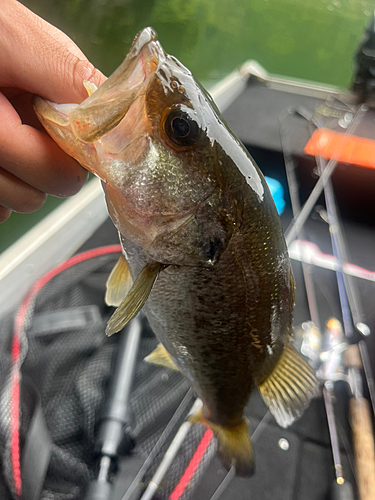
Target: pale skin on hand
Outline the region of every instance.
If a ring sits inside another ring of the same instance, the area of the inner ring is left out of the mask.
[[[0,222],[5,222],[13,211],[25,213],[33,212],[42,206],[48,194],[60,197],[70,196],[78,192],[87,179],[87,172],[73,159],[64,153],[43,130],[36,117],[31,104],[32,95],[36,94],[57,103],[80,103],[87,95],[82,82],[87,80],[99,86],[106,78],[88,60],[72,40],[59,30],[39,17],[15,0],[0,0]]]

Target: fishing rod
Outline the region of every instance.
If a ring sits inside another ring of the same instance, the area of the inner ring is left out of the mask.
[[[369,336],[371,332],[370,328],[366,322],[366,318],[359,292],[352,275],[343,267],[342,271],[345,288],[355,329],[363,336]],[[346,250],[347,246],[342,229],[342,224],[338,211],[337,213],[337,223],[335,229],[335,235],[337,240],[337,244],[341,257],[342,266],[349,262],[349,258]],[[328,224],[328,216],[326,210],[321,209],[317,211],[321,219]],[[334,206],[338,210],[335,195],[333,198]],[[336,268],[337,267],[337,263],[335,259]]]
[[[367,383],[368,388],[374,416],[375,416],[375,384],[371,366],[367,345],[362,339],[358,344],[359,349],[364,372]]]
[[[353,277],[343,272],[344,283],[349,302],[349,304],[354,325],[357,331],[364,336],[369,336],[371,332],[370,328],[367,323],[361,299]],[[336,227],[337,231],[337,242],[338,250],[341,255],[341,260],[343,263],[348,262],[347,245],[343,233],[339,214],[337,212],[337,223]],[[337,202],[334,196],[334,207],[337,207]]]
[[[359,296],[351,276],[346,275],[343,270],[343,265],[348,259],[336,200],[333,189],[331,178],[328,178],[323,188],[325,197],[328,220],[324,219],[329,225],[330,229],[330,234],[333,251],[337,264],[337,277],[340,301],[343,314],[344,331],[347,337],[351,337],[353,333],[350,313],[351,313],[355,327],[361,334],[366,336],[370,334],[370,329],[365,322],[365,318]],[[323,123],[304,108],[299,105],[293,112],[302,117],[309,123],[314,125],[318,130],[323,128]],[[327,167],[327,163],[325,159],[318,155],[316,159],[320,177]]]
[[[360,297],[352,277],[343,272],[343,264],[348,261],[347,254],[342,231],[336,206],[335,212],[334,229],[330,229],[330,233],[333,241],[333,253],[337,264],[336,273],[340,280],[338,280],[340,296],[343,302],[343,307],[342,312],[345,326],[350,323],[349,327],[344,328],[347,337],[352,337],[351,318],[352,318],[355,328],[363,336],[368,336],[372,332],[367,324]],[[370,361],[367,345],[362,339],[358,344],[359,349],[366,381],[369,392],[373,415],[375,416],[375,384]],[[335,199],[333,194],[333,206],[335,206]]]
[[[287,132],[285,134],[285,116],[278,116],[280,136],[284,160],[291,205],[293,218],[295,218],[301,209],[298,184],[295,172],[295,164],[292,157],[290,145]],[[307,300],[309,310],[311,319],[318,329],[321,329],[318,311],[315,289],[312,274],[312,266],[303,262],[301,262]],[[298,240],[304,240],[303,229],[302,226],[297,233]],[[287,115],[290,115],[289,110],[287,110]]]
[[[353,335],[352,324],[352,320],[358,332],[363,336],[367,336],[371,333],[369,327],[366,322],[360,297],[355,287],[352,277],[345,274],[343,270],[343,265],[347,258],[347,252],[340,220],[337,203],[334,194],[331,179],[328,179],[324,187],[325,198],[333,252],[335,258],[337,263],[336,274],[337,279],[342,312],[345,336],[349,338]],[[370,362],[366,343],[362,341],[360,347],[360,351],[371,402],[374,415],[375,415],[375,394],[374,379]],[[322,156],[317,156],[316,159],[318,167],[322,175],[327,166],[326,160]],[[310,122],[318,129],[322,128],[321,123],[315,119]]]
[[[350,483],[344,479],[344,476],[338,439],[335,415],[333,404],[334,396],[334,385],[332,380],[340,363],[341,353],[336,348],[334,352],[331,348],[335,347],[336,338],[326,329],[326,341],[328,349],[331,353],[331,362],[326,361],[323,370],[319,371],[320,375],[320,379],[323,383],[323,397],[326,413],[336,479],[331,488],[331,498],[335,500],[350,500],[354,499],[352,487]],[[319,314],[316,299],[315,286],[312,278],[310,269],[307,269],[302,266],[304,283],[310,315],[313,325],[309,325],[308,331],[304,334],[304,340],[301,347],[301,351],[310,358],[311,362],[316,366],[319,361],[322,345],[322,339]],[[298,185],[295,174],[295,166],[285,131],[285,120],[279,119],[280,134],[290,196],[292,209],[292,214],[295,220],[300,210],[300,204],[298,190]],[[296,234],[299,239],[303,239],[302,230],[304,226],[300,226]],[[288,110],[290,116],[295,110]],[[314,342],[310,341],[313,334]],[[338,344],[342,341],[340,338]]]
[[[373,430],[371,422],[369,402],[364,398],[362,388],[362,378],[360,372],[362,365],[360,352],[358,344],[353,344],[347,348],[344,354],[344,362],[348,370],[349,384],[352,395],[349,402],[350,414],[350,421],[353,433],[353,442],[357,476],[357,481],[360,500],[373,500],[375,497],[375,448]]]
[[[348,339],[353,335],[352,321],[356,329],[362,336],[368,336],[371,332],[367,324],[360,297],[353,278],[344,272],[343,266],[348,260],[347,246],[344,237],[339,215],[339,211],[333,189],[332,183],[329,177],[323,187],[326,201],[327,217],[328,220],[324,219],[329,225],[333,253],[337,266],[335,270],[337,279],[345,334]],[[373,414],[375,415],[375,384],[366,343],[362,340],[359,345],[366,381],[369,391]],[[299,106],[291,111],[306,120],[311,124],[318,129],[322,129],[322,123],[303,107]],[[329,165],[324,158],[318,155],[316,158],[317,167],[322,178]],[[349,125],[347,132],[351,129]]]
[[[304,225],[313,208],[318,200],[323,190],[325,183],[332,175],[338,163],[338,157],[346,143],[346,137],[349,133],[353,132],[360,121],[363,115],[368,109],[367,105],[363,104],[358,109],[353,119],[345,133],[341,139],[335,154],[328,163],[324,171],[316,183],[309,197],[297,215],[293,219],[285,233],[285,238],[287,246],[290,245]]]
[[[362,396],[362,381],[358,366],[354,367],[352,360],[349,370],[349,385],[353,395],[350,401],[349,411],[353,434],[353,441],[355,452],[358,492],[361,500],[368,500],[375,497],[375,465],[374,440],[368,403]],[[337,264],[336,273],[345,337],[350,339],[353,335],[352,322],[352,317],[358,331],[363,335],[371,332],[363,319],[365,315],[360,314],[361,303],[352,283],[347,277],[345,281],[343,269],[344,259],[347,255],[336,202],[330,177],[324,184],[324,192],[333,253]],[[306,111],[300,108],[296,111],[318,129],[322,128],[320,121],[307,115]],[[316,160],[321,178],[328,167],[327,162],[318,154]],[[364,355],[368,375],[370,373],[368,380],[373,382],[368,356]],[[326,404],[331,405],[330,395],[323,392]],[[367,354],[366,346],[363,341],[362,351]],[[351,305],[348,298],[350,291]],[[337,461],[337,455],[333,460]],[[373,401],[373,394],[370,399]]]
[[[322,364],[316,375],[323,381],[323,395],[326,411],[334,465],[336,479],[331,488],[331,497],[334,499],[354,499],[353,489],[351,485],[345,478],[341,458],[341,454],[338,439],[336,422],[333,401],[335,400],[334,389],[334,383],[338,380],[346,380],[341,372],[342,360],[342,354],[346,350],[347,345],[344,340],[344,336],[341,324],[336,318],[332,318],[327,321],[325,333],[325,351],[321,353]]]
[[[352,390],[353,396],[349,407],[350,419],[352,423],[353,441],[355,452],[357,477],[357,481],[360,500],[369,500],[375,498],[375,474],[374,437],[371,422],[370,414],[368,406],[363,403],[362,386],[362,382],[359,370],[353,367],[349,369],[349,384]],[[341,249],[342,245],[338,241],[338,233],[339,221],[337,208],[335,202],[332,184],[329,178],[324,187],[325,196],[333,253],[337,263],[336,274],[343,320],[345,338],[349,338],[353,336],[352,323],[352,319],[343,274],[343,263]],[[316,157],[318,167],[321,176],[327,167],[326,162],[320,155]],[[319,127],[320,123],[312,122],[315,126]],[[364,455],[367,450],[367,456]]]
[[[337,204],[333,189],[331,178],[329,178],[324,186],[324,192],[333,253],[337,263],[336,275],[343,318],[344,331],[347,338],[353,336],[352,319],[358,331],[362,334],[369,335],[370,331],[368,325],[364,323],[364,316],[359,297],[354,288],[353,281],[350,276],[345,276],[343,269],[343,265],[347,256],[346,247],[343,236]],[[317,165],[320,177],[327,166],[327,161],[319,154],[316,158]],[[318,130],[322,129],[323,125],[319,119],[310,116],[309,123],[314,125]]]
[[[343,322],[345,337],[350,338],[353,334],[352,321],[346,289],[344,281],[343,263],[337,236],[339,223],[336,205],[335,205],[333,189],[330,177],[326,182],[323,189],[325,198],[328,220],[329,230],[333,254],[337,262],[336,275]],[[320,177],[326,168],[326,161],[321,156],[317,156],[316,159]]]

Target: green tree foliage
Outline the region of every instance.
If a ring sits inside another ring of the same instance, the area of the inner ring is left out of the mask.
[[[111,73],[123,59],[135,35],[142,28],[150,24],[155,28],[166,51],[175,55],[203,82],[211,82],[219,79],[247,59],[257,59],[269,72],[338,85],[344,87],[350,82],[352,67],[352,58],[372,11],[372,0],[66,0],[24,0],[27,6],[69,34],[95,64],[107,74]]]

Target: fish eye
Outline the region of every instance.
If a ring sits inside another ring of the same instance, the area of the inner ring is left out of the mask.
[[[165,132],[169,139],[174,143],[179,146],[188,146],[194,144],[197,140],[199,136],[199,127],[196,121],[195,121],[186,113],[180,110],[173,110],[168,116],[165,122]]]

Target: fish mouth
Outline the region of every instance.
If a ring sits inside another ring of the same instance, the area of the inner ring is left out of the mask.
[[[132,103],[146,90],[148,83],[158,69],[159,63],[166,55],[157,39],[157,33],[149,27],[142,30],[136,37],[128,54],[123,62],[115,72],[96,90],[85,100],[80,104],[56,104],[38,97],[34,97],[34,108],[40,120],[50,133],[55,129],[64,128],[69,128],[74,135],[75,139],[87,143],[96,141],[115,128],[121,121],[127,113]],[[54,139],[58,139],[54,136],[60,134],[53,134]]]

